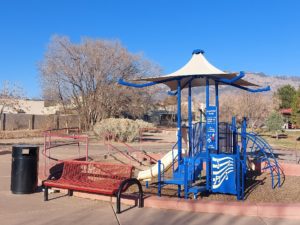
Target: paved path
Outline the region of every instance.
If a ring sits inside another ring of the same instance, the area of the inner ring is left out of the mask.
[[[237,224],[248,225],[267,225],[299,225],[300,221],[292,220],[286,220],[270,219],[254,217],[244,217],[230,216],[218,214],[198,213],[145,208],[142,209],[136,208],[129,209],[121,214],[117,215],[114,212],[114,207],[110,203],[65,196],[60,193],[50,194],[51,198],[56,198],[46,202],[43,201],[43,193],[40,192],[28,195],[15,195],[10,193],[10,181],[11,159],[10,151],[6,153],[2,147],[0,150],[0,225],[27,225],[36,224],[53,225],[57,224],[62,225],[77,225],[86,224],[91,225],[95,224],[112,225],[150,225],[154,224],[175,225],[187,224],[196,225],[209,225],[233,225]],[[123,206],[124,209],[129,206]]]

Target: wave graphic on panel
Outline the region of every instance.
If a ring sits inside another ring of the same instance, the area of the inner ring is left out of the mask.
[[[232,173],[234,170],[234,163],[233,158],[229,157],[218,158],[212,157],[212,177],[213,183],[212,188],[215,189],[219,188],[225,180],[228,180],[228,174]]]

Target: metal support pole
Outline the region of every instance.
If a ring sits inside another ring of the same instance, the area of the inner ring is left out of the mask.
[[[210,180],[210,151],[207,144],[206,145],[206,190],[210,190],[211,189]],[[209,80],[210,79],[206,78],[206,112],[209,105]],[[205,139],[207,140],[208,136],[207,138],[207,133],[206,131],[206,135]]]
[[[232,118],[232,126],[231,124],[232,128],[232,150],[233,154],[236,154],[237,148],[237,143],[238,145],[237,138],[237,133],[236,122],[236,118],[234,115]]]
[[[189,148],[189,155],[190,157],[193,153],[193,139],[192,134],[193,136],[192,128],[193,130],[192,123],[192,102],[191,85],[191,81],[189,82],[188,91],[188,118],[189,128],[188,132],[189,130],[188,136],[189,140],[188,138]]]
[[[47,169],[47,162],[46,157],[47,159],[46,155],[47,157],[46,153],[47,155],[46,151],[47,149],[47,131],[45,131],[44,134],[44,145],[43,149],[44,157],[43,155],[44,161],[44,169],[43,173],[44,171],[44,176],[46,177],[48,176]]]
[[[209,105],[209,100],[210,96],[209,95],[209,80],[210,79],[206,78],[206,110],[208,106],[209,108],[210,103]]]
[[[161,160],[158,160],[158,196],[161,196]]]
[[[184,160],[184,198],[187,199],[188,197],[188,162],[186,157]]]
[[[237,199],[240,200],[242,199],[243,192],[243,188],[240,186],[243,186],[243,176],[244,178],[243,172],[243,170],[241,174],[241,164],[240,151],[238,150],[235,155],[236,161],[236,185],[237,195]]]
[[[177,85],[177,130],[178,148],[178,163],[179,165],[182,159],[182,137],[181,120],[181,82],[182,81],[178,80]]]
[[[247,133],[247,121],[246,117],[244,117],[242,123],[242,150],[243,148],[242,157],[242,165],[241,182],[241,197],[242,201],[244,198],[245,182],[246,170],[247,172],[246,165],[247,156],[246,155],[247,141],[246,137]]]
[[[232,130],[232,154],[235,155],[236,161],[236,181],[237,199],[239,200],[243,200],[244,190],[244,182],[243,163],[243,159],[241,159],[241,153],[239,145],[238,147],[237,133],[236,122],[236,118],[234,115],[232,118],[232,122],[231,126],[232,126],[231,132]]]
[[[201,108],[200,107],[200,136],[197,138],[201,139],[199,140],[200,144],[200,152],[204,152],[203,145],[203,112]],[[199,106],[201,107],[201,105]]]
[[[218,83],[219,82],[215,81],[215,97],[216,113],[216,138],[215,136],[216,144],[216,148],[218,155],[219,153],[219,98]]]
[[[242,136],[243,140],[242,138],[243,150],[243,156],[247,155],[246,154],[246,149],[247,145],[246,140],[246,133],[247,125],[247,121],[246,117],[244,117],[242,123]]]

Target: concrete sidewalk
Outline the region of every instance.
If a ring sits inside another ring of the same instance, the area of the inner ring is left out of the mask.
[[[120,214],[116,215],[114,212],[115,205],[107,202],[98,201],[65,196],[61,193],[50,194],[51,201],[43,202],[43,192],[26,195],[13,195],[10,191],[11,154],[0,149],[0,225],[35,224],[60,224],[69,225],[86,224],[91,225],[95,224],[112,225],[139,225],[162,224],[167,225],[194,224],[200,225],[215,224],[232,225],[236,224],[253,225],[263,225],[268,224],[273,225],[279,225],[283,224],[288,225],[300,224],[300,221],[294,220],[270,219],[255,217],[251,217],[229,216],[220,214],[198,213],[194,213],[179,211],[145,208],[140,209],[136,208],[129,209]],[[124,205],[122,209],[125,209],[129,207]]]

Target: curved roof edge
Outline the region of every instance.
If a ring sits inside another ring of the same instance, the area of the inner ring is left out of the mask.
[[[185,88],[185,84],[188,80],[192,79],[192,87],[200,86],[204,86],[207,84],[203,78],[210,78],[210,84],[212,84],[217,80],[225,79],[230,80],[238,77],[238,73],[227,73],[219,69],[208,62],[204,55],[204,51],[200,49],[197,49],[192,52],[192,56],[190,60],[182,67],[174,72],[162,76],[156,77],[152,77],[137,79],[133,81],[148,81],[162,83],[170,87],[171,90],[175,90],[177,87],[177,81],[180,77],[183,86],[181,87]],[[243,86],[254,86],[258,87],[260,85],[257,85],[242,79],[238,79],[232,84]]]

